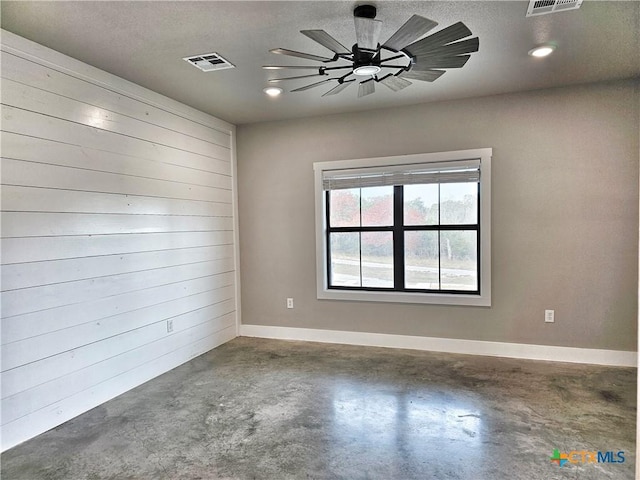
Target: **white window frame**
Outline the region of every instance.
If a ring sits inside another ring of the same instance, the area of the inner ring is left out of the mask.
[[[491,307],[491,168],[492,148],[481,148],[476,149],[431,153],[322,162],[314,162],[315,190],[316,256],[317,298],[324,300],[367,301],[378,302],[451,305]],[[323,172],[331,170],[350,169],[469,160],[480,160],[480,277],[480,294],[448,294],[442,293],[361,291],[328,289],[326,234],[326,217],[323,184]]]

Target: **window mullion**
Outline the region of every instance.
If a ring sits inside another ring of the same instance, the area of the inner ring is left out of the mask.
[[[358,234],[359,242],[359,265],[360,287],[364,286],[363,285],[362,266],[362,234],[361,229]],[[362,190],[360,187],[359,192],[359,218],[360,230],[362,227]]]
[[[325,208],[326,216],[325,220],[326,224],[325,232],[326,244],[326,257],[327,279],[327,285],[332,286],[331,258],[331,254],[330,229],[330,198],[331,192],[326,190],[325,197]]]
[[[404,290],[405,286],[404,244],[404,232],[403,191],[403,186],[394,186],[394,193],[393,197],[394,201],[393,212],[394,221],[393,228],[393,247],[394,269],[394,290]]]
[[[442,184],[438,183],[438,242],[438,289],[441,290],[442,288],[442,280],[441,259],[442,252],[441,239],[441,211],[442,207],[441,196],[441,185]]]

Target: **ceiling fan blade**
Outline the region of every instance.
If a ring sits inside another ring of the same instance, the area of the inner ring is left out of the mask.
[[[358,94],[358,98],[374,93],[375,89],[375,84],[373,80],[374,79],[370,79],[360,83],[359,85]]]
[[[400,77],[390,74],[379,81],[395,92],[399,91],[411,85],[411,82]]]
[[[421,55],[423,51],[427,51],[434,46],[441,46],[467,37],[472,35],[472,33],[462,22],[458,22],[427,37],[417,41],[405,47],[404,50],[408,51],[411,55],[416,56]]]
[[[324,57],[291,50],[279,48],[270,50],[271,53],[286,55],[317,61],[326,62],[333,60],[330,58]]]
[[[322,67],[317,66],[262,66],[263,69],[268,70],[276,70],[295,69],[300,69],[317,70]]]
[[[337,54],[350,54],[351,52],[344,46],[323,30],[303,30],[299,32],[308,37],[323,46]]]
[[[442,56],[440,57],[459,55],[477,52],[479,49],[479,40],[477,36],[473,38],[454,43],[451,43],[447,45],[435,46],[425,50],[421,50],[421,53],[417,56]]]
[[[415,80],[433,82],[446,72],[443,70],[413,70],[403,72],[398,76],[404,78],[409,78]]]
[[[327,78],[329,79],[322,80],[318,82],[301,87],[291,90],[291,92],[295,92],[304,91],[321,85],[326,83],[327,82],[333,80],[337,80],[334,78]]]
[[[421,37],[436,26],[438,25],[436,22],[418,15],[414,15],[403,25],[385,42],[383,46],[392,50],[398,51],[415,41]]]
[[[470,57],[470,55],[461,55],[463,56],[441,57],[416,57],[416,63],[412,66],[411,70],[424,70],[434,68],[460,68],[466,64]]]
[[[357,44],[360,49],[376,50],[378,45],[378,41],[381,33],[382,23],[381,21],[373,19],[360,17],[354,17],[355,27],[356,32]]]
[[[320,76],[325,76],[325,74],[312,74],[310,75],[306,75],[290,77],[271,79],[267,81],[271,83],[276,83],[282,81],[294,80],[306,78],[310,78]]]
[[[342,91],[346,88],[352,83],[355,81],[353,80],[349,80],[351,81],[346,81],[337,85],[322,95],[323,96],[334,95],[341,92]]]

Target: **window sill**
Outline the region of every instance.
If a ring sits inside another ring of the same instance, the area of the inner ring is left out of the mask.
[[[480,295],[448,294],[415,293],[407,292],[391,292],[369,291],[337,290],[331,289],[318,289],[317,298],[321,300],[330,300],[353,301],[398,303],[442,305],[459,306],[470,306],[491,307],[491,296],[487,293]]]

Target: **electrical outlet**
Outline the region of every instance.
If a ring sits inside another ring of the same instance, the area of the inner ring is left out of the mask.
[[[554,310],[545,310],[545,322],[548,323],[554,323],[555,321],[554,315]]]
[[[167,333],[169,333],[173,332],[173,320],[171,319],[169,320],[167,320]]]
[[[293,298],[287,298],[287,308],[289,309],[293,309],[294,307],[293,302]]]

